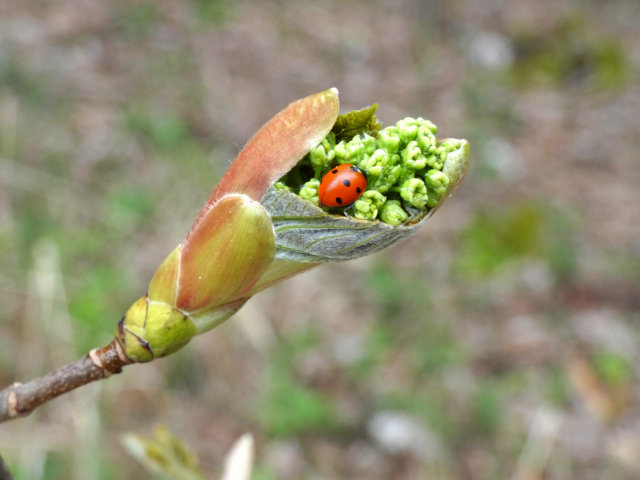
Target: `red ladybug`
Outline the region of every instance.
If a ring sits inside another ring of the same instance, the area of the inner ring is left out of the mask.
[[[322,205],[329,207],[344,207],[356,201],[364,192],[367,186],[367,181],[361,170],[356,166],[349,164],[341,164],[330,171],[324,176],[318,189],[319,200]]]

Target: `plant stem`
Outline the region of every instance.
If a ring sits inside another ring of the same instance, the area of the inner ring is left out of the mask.
[[[0,391],[0,422],[6,421],[28,414],[38,406],[69,391],[91,382],[103,379],[113,374],[120,373],[123,367],[131,362],[124,353],[118,341],[114,339],[109,345],[101,349],[93,349],[86,355],[72,363],[57,369],[41,377],[23,384],[15,383]]]

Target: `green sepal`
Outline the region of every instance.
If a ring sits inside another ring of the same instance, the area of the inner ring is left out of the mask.
[[[135,362],[145,362],[168,355],[176,351],[187,343],[198,333],[195,324],[187,314],[166,303],[150,301],[146,294],[132,305],[120,323],[117,336],[128,358]]]
[[[382,221],[390,225],[400,225],[404,223],[408,218],[408,214],[403,210],[400,200],[389,200],[380,208],[380,217]]]
[[[126,314],[119,323],[116,337],[123,349],[127,357],[134,362],[147,362],[154,359],[153,352],[148,343],[140,333],[144,328],[147,312],[147,295],[137,300],[128,310]]]
[[[165,303],[154,302],[150,301],[148,306],[147,317],[147,322],[145,332],[145,338],[149,343],[153,351],[155,358],[165,356],[176,351],[186,344],[192,338],[198,333],[196,326],[190,317],[185,313],[178,310],[174,307]]]

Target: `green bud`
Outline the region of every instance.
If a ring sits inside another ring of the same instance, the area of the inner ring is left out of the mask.
[[[321,182],[318,178],[313,178],[308,181],[302,186],[298,195],[302,198],[311,202],[315,204],[315,205],[319,205],[318,188]]]
[[[446,139],[436,146],[435,145],[430,147],[430,154],[426,156],[428,166],[434,169],[441,170],[443,167],[449,153],[458,150],[461,146],[460,140],[456,139]]]
[[[458,160],[467,158],[466,150],[462,152],[463,141],[455,139],[436,140],[437,127],[433,122],[421,117],[415,118],[407,117],[384,129],[368,130],[361,126],[350,130],[344,130],[344,125],[327,136],[300,164],[303,168],[295,169],[282,180],[291,187],[290,191],[319,206],[317,193],[318,181],[305,184],[300,188],[307,178],[297,178],[294,173],[308,172],[309,159],[314,168],[314,175],[317,180],[334,165],[348,163],[358,166],[367,176],[367,193],[352,205],[353,217],[370,220],[379,218],[392,225],[406,223],[408,217],[414,217],[425,214],[427,209],[437,207],[456,181],[457,169],[463,164]],[[400,195],[385,207],[384,220],[382,207],[385,203],[386,195],[392,192]],[[382,201],[374,199],[373,195],[380,195]],[[336,145],[336,136],[343,139]],[[344,136],[343,131],[353,132]]]
[[[360,160],[364,155],[365,148],[363,143],[361,142],[359,138],[356,137],[346,144],[346,163],[358,164]]]
[[[437,132],[438,128],[433,122],[429,120],[425,120],[424,118],[420,117],[416,120],[420,125],[428,129],[435,135]]]
[[[416,178],[412,178],[405,181],[398,190],[401,196],[408,206],[412,206],[423,210],[427,203],[428,197],[426,185],[421,179]]]
[[[319,177],[326,171],[330,169],[335,156],[334,145],[335,147],[335,135],[331,132],[320,144],[310,150],[309,154],[309,158],[314,171],[314,176]]]
[[[442,146],[438,146],[433,149],[433,153],[426,156],[426,164],[430,167],[434,169],[440,170],[442,169],[448,152],[446,148]]]
[[[391,165],[383,169],[381,175],[369,180],[369,188],[376,190],[382,193],[388,192],[398,180],[402,172],[402,166],[398,164],[399,165]]]
[[[400,147],[400,137],[397,132],[394,128],[387,128],[380,131],[378,136],[378,140],[381,148],[385,149],[388,153],[392,154],[397,153]]]
[[[146,296],[141,298],[131,306],[119,325],[117,336],[126,353],[127,357],[136,362],[147,362],[159,357],[169,355],[183,346],[198,333],[197,328],[189,315],[172,306],[162,302],[151,302]],[[154,321],[148,321],[150,317]]]
[[[380,219],[384,222],[388,224],[395,225],[400,225],[405,222],[408,218],[408,214],[403,210],[400,200],[389,200],[380,208]]]
[[[365,220],[375,220],[378,214],[379,209],[386,201],[386,197],[379,192],[374,190],[367,190],[354,204],[353,208],[354,216],[357,218]]]
[[[364,154],[367,155],[372,155],[376,149],[377,147],[377,143],[376,138],[373,137],[365,133],[361,137],[361,142],[364,148]]]
[[[335,153],[335,158],[337,162],[341,164],[347,162],[347,155],[346,142],[342,141],[335,145],[336,146],[332,149]]]
[[[311,149],[309,154],[312,167],[313,167],[315,176],[320,176],[322,172],[327,170],[331,166],[327,160],[327,153],[323,145],[321,144]]]
[[[325,149],[327,152],[335,147],[336,143],[335,133],[331,132],[322,140],[321,144]]]
[[[292,189],[282,181],[277,181],[273,186],[273,188],[277,190],[281,190],[292,191]]]
[[[381,149],[377,149],[369,156],[365,156],[358,164],[359,168],[367,173],[367,175],[377,177],[381,175],[384,167],[389,164],[390,159],[386,151]]]
[[[401,120],[396,123],[396,126],[400,139],[406,144],[416,139],[418,132],[418,127],[416,124],[416,120],[410,117]]]
[[[400,160],[400,156],[396,154],[390,154],[385,150],[381,148],[374,151],[372,155],[363,159],[358,166],[368,175],[368,189],[376,190],[382,193],[386,193],[397,181],[402,171],[402,166],[399,164]]]
[[[442,172],[438,170],[432,169],[425,174],[425,185],[426,183],[428,197],[427,206],[431,208],[435,206],[439,203],[449,184],[449,178]]]
[[[451,152],[460,149],[462,145],[462,141],[459,139],[450,138],[443,140],[440,145],[445,147],[448,152]]]
[[[402,159],[405,166],[410,168],[414,170],[418,170],[423,169],[427,165],[427,161],[420,148],[417,141],[410,141],[407,145],[403,150],[401,154]]]
[[[427,155],[435,151],[436,145],[436,136],[427,125],[423,124],[418,128],[417,143],[424,154]]]

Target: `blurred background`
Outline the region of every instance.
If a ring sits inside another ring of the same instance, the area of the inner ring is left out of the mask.
[[[416,236],[381,253],[357,261],[323,266],[257,295],[235,318],[168,358],[135,367],[43,406],[28,418],[0,425],[0,450],[18,479],[156,479],[122,449],[121,436],[128,431],[148,435],[161,423],[196,451],[209,478],[218,478],[226,450],[241,433],[252,432],[258,441],[254,479],[628,479],[640,477],[640,286],[640,5],[636,0],[590,1],[313,1],[146,0],[27,0],[0,3],[0,387],[35,377],[110,342],[123,312],[142,294],[156,265],[180,242],[226,167],[260,125],[294,99],[334,86],[339,88],[343,112],[378,102],[383,126],[406,116],[424,116],[440,126],[438,136],[469,139],[473,163],[461,188]]]

